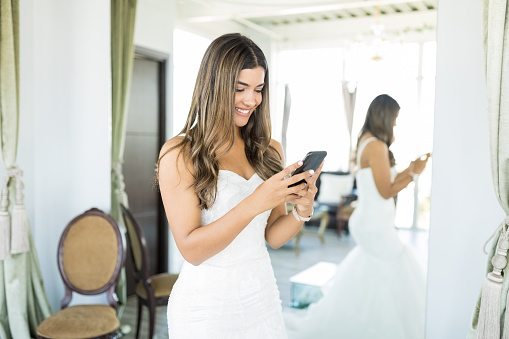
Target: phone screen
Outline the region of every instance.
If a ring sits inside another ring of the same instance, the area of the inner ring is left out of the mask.
[[[303,165],[296,169],[291,175],[293,176],[300,173],[311,170],[312,169],[316,171],[328,153],[325,151],[313,151],[308,153],[307,153],[303,160]],[[289,187],[296,186],[306,181],[302,180],[293,184],[289,185]]]

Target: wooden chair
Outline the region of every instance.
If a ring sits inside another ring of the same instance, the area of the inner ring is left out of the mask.
[[[138,308],[136,338],[139,338],[140,326],[141,324],[143,305],[147,306],[149,313],[149,339],[153,338],[156,313],[156,306],[167,305],[168,299],[174,284],[178,278],[178,274],[163,273],[150,276],[148,251],[146,245],[146,241],[142,229],[130,211],[123,205],[121,205],[122,216],[127,230],[127,238],[130,245],[136,283],[135,294],[136,292],[138,303]]]
[[[330,219],[328,227],[334,228],[338,229],[338,225],[343,225],[342,223],[345,216],[342,208],[346,197],[350,196],[352,194],[354,186],[354,175],[349,172],[339,172],[323,172],[320,176],[317,181],[318,192],[316,196],[316,201],[322,206],[327,206]],[[337,235],[341,235],[340,230]]]
[[[118,302],[114,291],[124,262],[125,255],[122,237],[117,224],[113,218],[94,207],[73,219],[66,227],[60,239],[57,258],[59,270],[63,280],[65,289],[65,295],[61,305],[61,310],[44,320],[37,329],[37,338],[42,339],[95,338],[117,338],[120,323],[116,313]],[[85,295],[97,295],[105,292],[110,305],[77,305],[68,307],[73,296],[73,292]]]
[[[336,219],[336,226],[337,234],[340,238],[343,230],[349,232],[348,225],[349,220],[355,208],[355,202],[358,198],[356,194],[349,194],[341,199],[337,210]]]

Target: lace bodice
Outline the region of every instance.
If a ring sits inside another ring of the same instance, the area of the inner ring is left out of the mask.
[[[254,218],[251,222],[234,240],[230,245],[221,252],[203,263],[207,265],[227,265],[241,262],[247,259],[251,260],[257,258],[268,255],[265,243],[265,230],[270,211],[267,211]],[[218,192],[215,202],[209,210],[202,210],[202,225],[206,225],[215,221],[224,215],[231,209],[237,205],[254,191],[263,181],[256,172],[251,178],[247,180],[234,172],[220,169],[217,188]]]

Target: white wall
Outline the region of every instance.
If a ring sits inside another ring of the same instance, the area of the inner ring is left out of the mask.
[[[63,286],[57,267],[56,256],[59,238],[67,223],[75,216],[92,207],[97,207],[108,213],[110,209],[111,116],[110,33],[110,3],[101,0],[63,2],[56,0],[35,1],[28,0],[20,2],[20,70],[21,74],[19,155],[18,162],[25,173],[25,199],[47,293],[53,310],[58,310],[64,293]],[[175,1],[153,0],[139,0],[136,19],[135,44],[171,55],[168,73],[168,130],[171,134],[171,99],[172,95],[171,62],[175,8]],[[87,302],[91,297],[74,297],[73,302]],[[104,301],[103,295],[91,300],[98,302]]]
[[[503,219],[504,214],[495,197],[491,178],[488,139],[488,126],[486,108],[486,92],[484,83],[481,17],[481,5],[479,1],[461,1],[461,15],[457,15],[460,1],[440,0],[438,4],[438,19],[435,120],[430,234],[427,309],[427,339],[445,339],[465,338],[471,316],[484,276],[486,258],[481,247]]]
[[[56,0],[35,1],[28,0],[20,2],[20,114],[18,162],[24,173],[26,203],[46,290],[53,310],[58,310],[64,292],[56,261],[58,243],[61,233],[69,221],[77,215],[92,207],[97,207],[109,213],[110,205],[110,114],[111,109],[109,3],[100,0],[63,2]]]

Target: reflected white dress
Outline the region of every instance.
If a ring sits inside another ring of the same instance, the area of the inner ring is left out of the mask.
[[[219,253],[197,266],[184,262],[178,279],[173,288],[170,296],[167,310],[169,338],[174,339],[214,338],[221,339],[237,338],[248,339],[258,339],[262,338],[273,339],[287,338],[283,320],[281,302],[269,255],[265,243],[265,230],[270,210],[257,216],[234,240],[229,246]],[[214,205],[208,210],[202,210],[202,225],[206,225],[220,218],[254,191],[264,181],[256,174],[247,180],[233,172],[220,169],[217,187],[217,196]]]
[[[395,205],[393,199],[384,199],[379,193],[375,185],[371,168],[359,169],[357,174],[358,204],[349,221],[349,229],[357,245],[338,266],[336,274],[327,287],[324,297],[304,311],[284,314],[289,339],[304,338],[365,339],[369,338],[386,339],[424,339],[425,301],[425,276],[424,271],[412,249],[402,243],[395,229]],[[357,164],[366,144],[377,138],[370,138],[359,146]]]

